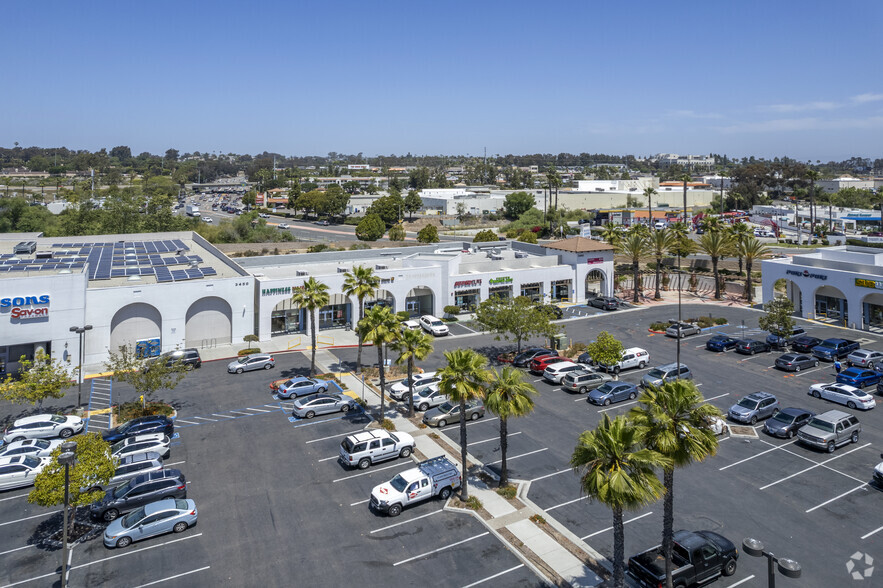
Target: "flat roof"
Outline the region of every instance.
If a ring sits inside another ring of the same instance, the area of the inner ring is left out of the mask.
[[[564,251],[573,252],[612,251],[615,249],[612,245],[584,237],[573,237],[566,239],[542,245],[547,248]]]

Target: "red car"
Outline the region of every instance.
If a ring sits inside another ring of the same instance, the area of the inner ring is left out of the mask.
[[[564,361],[569,361],[567,358],[555,356],[542,356],[531,361],[530,366],[530,372],[542,375],[547,367],[552,364]]]

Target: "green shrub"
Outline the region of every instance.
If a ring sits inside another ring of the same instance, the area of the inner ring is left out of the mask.
[[[483,506],[482,502],[475,496],[473,495],[468,497],[466,503],[466,507],[475,510],[480,510]]]
[[[388,418],[384,418],[380,424],[382,428],[388,431],[394,431],[395,429],[395,425],[392,420]]]
[[[331,249],[327,244],[321,243],[309,247],[307,250],[308,253],[314,253],[327,251]]]
[[[717,325],[723,325],[728,324],[728,319],[727,319],[723,317],[718,317],[714,319],[714,324]]]
[[[455,316],[459,314],[461,310],[459,306],[453,305],[448,305],[443,308],[444,313],[448,315]]]
[[[510,500],[515,498],[517,493],[517,488],[511,484],[504,487],[498,488],[496,491],[499,495],[505,498]]]
[[[533,522],[537,524],[546,524],[546,520],[541,515],[537,514],[534,515],[529,518]]]
[[[518,237],[519,242],[535,244],[538,243],[537,234],[529,230],[523,230]]]
[[[477,232],[473,239],[473,242],[486,242],[499,241],[497,236],[491,229],[487,229]]]
[[[246,348],[248,349],[243,349],[238,351],[238,356],[244,356],[249,355],[255,353],[259,353],[261,352],[260,348]]]
[[[117,408],[116,423],[122,423],[135,418],[159,414],[170,416],[175,412],[174,408],[167,404],[159,402],[148,402],[142,407],[141,402],[136,401],[125,403]]]
[[[654,331],[664,331],[668,328],[669,324],[662,322],[654,322],[650,324],[650,329]]]

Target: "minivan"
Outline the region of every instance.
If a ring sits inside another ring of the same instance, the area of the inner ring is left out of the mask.
[[[693,374],[685,364],[681,364],[671,363],[651,369],[648,373],[643,376],[641,383],[641,387],[660,386],[667,382],[679,379],[693,380]]]
[[[851,442],[857,443],[862,429],[857,417],[838,410],[832,410],[815,416],[805,425],[798,430],[797,435],[799,440],[806,444],[832,453],[836,448]]]

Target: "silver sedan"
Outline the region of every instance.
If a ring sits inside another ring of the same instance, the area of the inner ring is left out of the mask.
[[[347,412],[355,408],[356,404],[355,399],[342,394],[337,394],[333,395],[318,395],[302,398],[294,402],[293,415],[297,417],[310,419],[317,415],[339,412]]]

